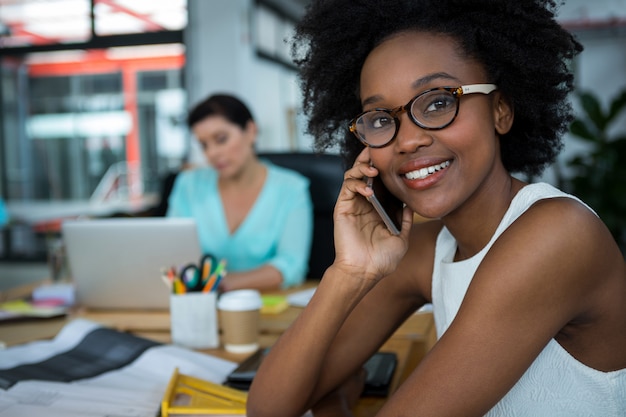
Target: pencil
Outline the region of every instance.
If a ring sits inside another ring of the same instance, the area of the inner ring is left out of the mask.
[[[206,260],[202,266],[203,267],[202,274],[202,282],[207,282],[205,281],[209,278],[210,270],[211,272],[212,262],[210,258]]]
[[[184,284],[180,278],[181,277],[176,276],[174,280],[174,284],[173,288],[174,290],[174,294],[184,294],[186,293],[186,289]]]
[[[211,291],[212,291],[214,285],[217,279],[217,276],[214,274],[212,274],[204,286],[202,290],[203,293],[207,293]]]
[[[224,270],[218,275],[217,276],[215,283],[214,281],[213,288],[210,290],[217,290],[220,282],[222,278],[226,275],[226,271]]]
[[[202,292],[206,293],[212,291],[217,288],[217,286],[222,277],[223,273],[225,273],[224,269],[226,264],[226,260],[221,260],[214,272],[213,272],[204,286]]]

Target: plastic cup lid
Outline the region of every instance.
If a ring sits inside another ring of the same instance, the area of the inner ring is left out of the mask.
[[[262,299],[259,291],[255,290],[237,290],[233,291],[227,292],[220,296],[217,306],[219,310],[236,311],[243,311],[260,309],[262,305]]]

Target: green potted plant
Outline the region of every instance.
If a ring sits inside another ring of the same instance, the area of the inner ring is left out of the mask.
[[[593,208],[606,224],[622,250],[626,255],[626,132],[620,130],[616,133],[609,132],[611,126],[626,109],[626,89],[614,96],[607,108],[603,108],[597,98],[590,91],[577,94],[583,113],[571,123],[570,133],[588,144],[587,151],[577,153],[564,162],[568,169],[566,175],[559,174],[559,185],[562,189],[580,198]]]

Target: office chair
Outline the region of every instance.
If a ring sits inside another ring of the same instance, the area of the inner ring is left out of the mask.
[[[290,152],[286,153],[259,153],[259,158],[268,160],[276,165],[297,171],[310,179],[310,190],[314,213],[313,236],[307,278],[312,279],[320,279],[325,271],[332,263],[335,255],[333,233],[333,212],[337,197],[343,181],[343,176],[345,171],[342,157],[335,154],[322,154],[302,152]]]

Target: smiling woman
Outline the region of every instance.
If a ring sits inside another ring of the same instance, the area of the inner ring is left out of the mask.
[[[617,417],[626,413],[626,264],[606,226],[584,202],[545,183],[527,184],[513,177],[512,172],[536,174],[555,159],[572,113],[567,98],[574,82],[568,63],[582,48],[554,19],[554,2],[537,0],[501,1],[418,0],[391,2],[380,0],[315,0],[298,29],[298,42],[306,51],[300,61],[309,126],[320,148],[338,143],[352,166],[346,172],[334,213],[336,256],[304,311],[266,356],[248,393],[248,417],[300,416],[310,408],[316,417],[351,416],[350,406],[360,391],[353,386],[364,363],[409,316],[429,301],[432,305],[439,341],[376,415],[383,416],[556,416],[599,415]],[[391,233],[369,202],[373,190],[366,184],[376,177],[405,205],[400,234]],[[413,213],[435,220],[415,223]]]

